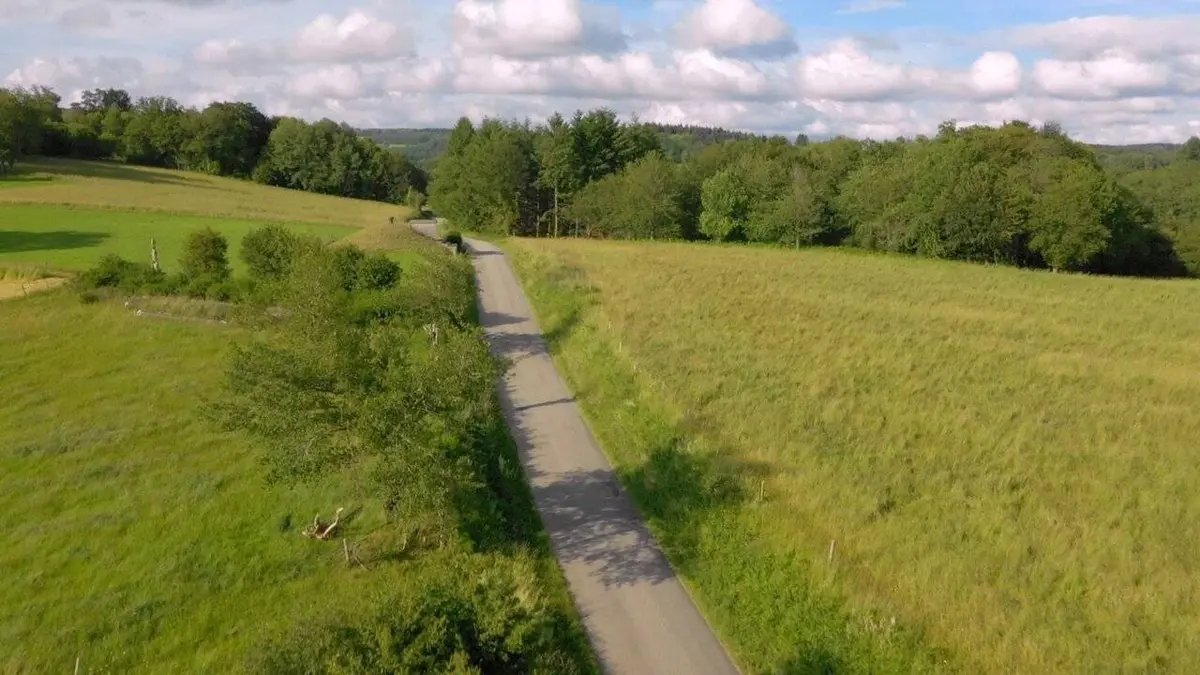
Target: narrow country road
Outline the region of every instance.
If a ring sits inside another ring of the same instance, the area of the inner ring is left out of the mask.
[[[479,294],[480,319],[493,352],[513,362],[499,386],[503,412],[519,448],[522,464],[532,487],[535,502],[590,639],[605,673],[637,675],[734,675],[739,672],[681,584],[622,487],[616,475],[585,422],[569,390],[553,364],[530,305],[503,253],[493,244],[469,239]],[[416,221],[412,226],[421,233],[436,238],[436,223]]]

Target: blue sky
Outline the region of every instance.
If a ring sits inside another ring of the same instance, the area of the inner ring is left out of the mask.
[[[948,2],[944,0],[626,0],[606,3],[577,0],[241,0],[0,0],[0,77],[7,86],[50,85],[68,101],[94,86],[124,87],[136,95],[165,94],[197,107],[214,100],[248,99],[272,113],[337,119],[364,126],[450,125],[459,115],[544,118],[554,111],[603,106],[648,120],[717,125],[758,131],[886,137],[932,132],[943,119],[994,125],[1010,119],[1057,120],[1078,137],[1098,142],[1178,141],[1200,132],[1200,27],[1200,0],[1085,0]]]

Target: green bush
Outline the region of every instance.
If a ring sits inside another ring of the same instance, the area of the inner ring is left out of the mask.
[[[383,599],[371,609],[324,620],[304,622],[254,652],[248,670],[265,675],[314,675],[333,672],[360,675],[394,673],[484,673],[491,675],[542,673],[549,675],[569,675],[580,671],[577,659],[559,648],[566,619],[544,599],[530,565],[489,558],[487,570],[480,564],[468,564],[469,573],[416,585],[415,592]]]
[[[96,265],[79,276],[76,282],[78,288],[83,291],[105,288],[114,288],[131,293],[152,290],[165,282],[167,277],[163,272],[155,270],[148,264],[128,261],[115,254],[108,254],[101,258]]]
[[[280,225],[269,225],[249,232],[242,240],[240,256],[248,267],[252,276],[261,279],[279,279],[284,277],[290,269],[299,241],[299,237]]]
[[[392,288],[400,277],[400,266],[381,253],[374,253],[364,257],[359,263],[357,277],[357,288],[361,290],[379,290]]]
[[[180,260],[180,264],[183,274],[191,280],[205,278],[217,281],[226,279],[231,275],[227,257],[228,243],[225,237],[209,227],[190,232],[184,244],[184,252]]]
[[[336,268],[342,290],[353,291],[358,285],[359,269],[366,255],[361,249],[352,245],[338,245],[332,249],[334,264]]]

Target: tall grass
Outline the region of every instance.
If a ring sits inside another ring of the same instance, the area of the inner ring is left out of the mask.
[[[1200,300],[1195,283],[1085,277],[826,251],[789,252],[675,244],[515,241],[510,244],[554,350],[606,448],[718,628],[752,672],[808,672],[821,664],[846,672],[1187,672],[1200,657],[1200,516],[1198,435]]]

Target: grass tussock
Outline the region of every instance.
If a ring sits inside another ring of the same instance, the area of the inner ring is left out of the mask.
[[[750,672],[1187,672],[1200,657],[1200,499],[1192,488],[1200,474],[1197,356],[1200,301],[1195,284],[1064,275],[826,251],[794,252],[676,244],[656,245],[556,241],[513,241],[511,246],[553,349],[602,441],[681,572]]]

